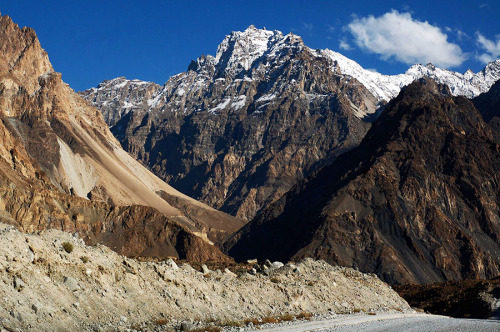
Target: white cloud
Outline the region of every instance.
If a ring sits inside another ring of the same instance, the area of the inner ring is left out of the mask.
[[[386,60],[393,59],[407,64],[422,63],[427,63],[431,62],[436,65],[447,68],[461,65],[467,59],[460,47],[454,43],[448,42],[446,34],[442,32],[440,28],[431,24],[413,19],[410,13],[400,13],[393,9],[392,11],[378,17],[370,16],[362,18],[355,18],[346,28],[354,35],[355,42],[358,46],[370,52],[380,55],[382,59]]]
[[[352,49],[351,45],[344,40],[339,40],[339,48],[346,51],[352,50]]]
[[[476,32],[477,43],[480,47],[486,51],[486,52],[477,56],[480,61],[484,63],[488,63],[497,59],[500,58],[500,37],[496,35],[497,39],[496,42],[488,39],[481,34],[482,33]]]

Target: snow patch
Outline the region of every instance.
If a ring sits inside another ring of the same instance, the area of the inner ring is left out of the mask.
[[[246,103],[246,97],[245,95],[241,95],[235,99],[231,105],[231,107],[235,109],[236,110],[238,110],[244,107]]]
[[[276,93],[272,93],[274,94],[266,94],[262,96],[255,101],[259,102],[263,102],[270,101],[276,98],[277,97]]]
[[[210,113],[215,114],[219,111],[220,111],[226,108],[229,104],[231,100],[231,98],[229,97],[225,97],[224,100],[215,107],[207,111]]]

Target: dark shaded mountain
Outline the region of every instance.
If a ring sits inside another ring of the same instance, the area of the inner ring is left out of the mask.
[[[246,219],[251,219],[257,212],[283,195],[295,184],[316,169],[330,162],[339,154],[356,146],[370,127],[370,116],[375,112],[377,100],[359,81],[341,73],[337,62],[321,52],[306,47],[300,37],[292,34],[284,35],[278,31],[259,30],[252,26],[243,32],[233,32],[219,45],[216,57],[202,56],[190,64],[187,72],[175,75],[149,99],[137,99],[137,96],[147,96],[153,83],[125,80],[121,78],[101,83],[98,87],[80,93],[90,102],[97,106],[112,120],[111,114],[121,112],[121,119],[116,123],[110,120],[111,130],[123,147],[156,174],[180,191],[198,199],[213,207]]]
[[[398,285],[393,287],[408,303],[413,308],[419,308],[433,314],[453,317],[457,318],[500,319],[500,277],[487,280],[473,280],[451,281],[443,283],[437,283],[425,285]]]
[[[484,93],[473,99],[473,102],[476,107],[481,113],[485,121],[491,126],[493,130],[493,134],[498,144],[500,144],[500,80],[493,85],[489,91]]]
[[[490,129],[472,103],[467,98],[451,96],[447,86],[437,84],[428,78],[407,86],[385,109],[357,148],[338,157],[333,164],[324,168],[298,185],[249,223],[224,245],[230,254],[238,260],[252,258],[286,260],[295,260],[308,256],[324,259],[330,263],[357,268],[365,272],[373,272],[389,283],[424,283],[467,278],[490,278],[499,275],[500,259],[500,156],[499,145],[495,143]]]
[[[242,226],[243,221],[215,210],[175,190],[155,176],[124,151],[109,130],[99,111],[91,106],[63,82],[60,74],[54,72],[46,52],[42,49],[34,31],[26,27],[21,29],[7,16],[0,17],[0,216],[2,221],[15,225],[24,232],[54,228],[77,233],[89,243],[105,243],[124,255],[171,256],[196,260],[230,260],[209,242],[221,240]]]

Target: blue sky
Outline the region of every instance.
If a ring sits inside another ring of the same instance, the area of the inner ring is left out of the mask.
[[[404,72],[412,62],[429,62],[461,72],[469,68],[476,72],[482,69],[487,61],[500,57],[500,0],[462,1],[458,0],[432,1],[295,1],[291,0],[247,1],[166,1],[155,0],[129,1],[39,1],[1,1],[0,8],[1,15],[10,15],[18,25],[34,28],[56,71],[61,72],[65,81],[77,91],[97,85],[100,81],[120,76],[152,81],[162,84],[172,75],[186,70],[190,61],[202,54],[215,54],[217,46],[230,31],[243,30],[252,24],[259,28],[276,29],[285,33],[292,32],[301,36],[308,47],[336,50],[366,67],[387,74]]]

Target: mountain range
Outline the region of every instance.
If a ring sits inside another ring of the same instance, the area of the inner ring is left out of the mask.
[[[32,28],[19,28],[8,16],[0,17],[0,220],[29,233],[54,228],[78,234],[89,244],[103,243],[123,255],[225,262],[257,258],[292,261],[312,257],[374,273],[389,283],[426,283],[454,279],[494,277],[500,273],[500,149],[498,137],[500,60],[489,63],[482,72],[461,74],[427,65],[414,65],[404,74],[389,76],[367,70],[336,52],[309,49],[299,36],[252,27],[226,36],[214,56],[202,56],[189,64],[187,71],[171,77],[164,85],[120,78],[102,82],[99,86],[77,94],[54,71]]]
[[[500,78],[500,60],[490,63],[481,71],[475,74],[470,70],[462,74],[428,65],[414,65],[401,75],[383,75],[363,68],[355,62],[332,50],[314,50],[306,46],[300,36],[250,27],[244,31],[229,34],[218,47],[215,57],[208,55],[191,62],[187,71],[171,77],[163,86],[138,80],[128,80],[122,77],[102,82],[96,87],[80,93],[83,97],[102,112],[113,133],[125,149],[156,174],[177,189],[213,207],[249,221],[284,194],[295,184],[323,166],[331,162],[340,154],[358,145],[373,121],[388,101],[397,96],[401,88],[422,77],[429,77],[449,86],[452,94],[471,98],[489,90],[492,84]]]

